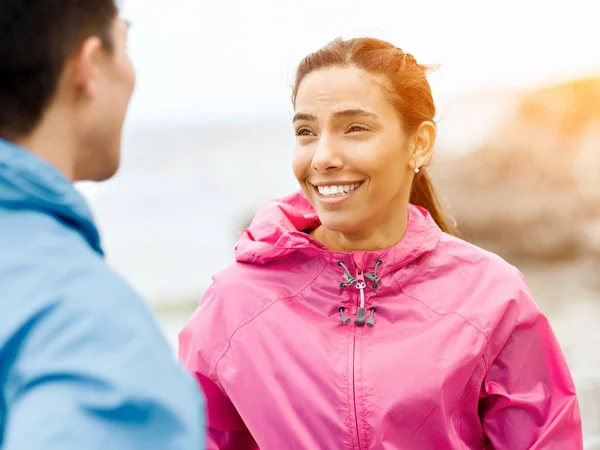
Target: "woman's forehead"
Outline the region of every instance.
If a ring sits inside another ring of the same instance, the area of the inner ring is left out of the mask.
[[[314,114],[314,109],[327,109],[331,115],[335,111],[361,110],[378,115],[385,114],[393,107],[385,96],[380,82],[376,77],[361,70],[353,67],[332,67],[310,73],[304,78],[299,87],[295,105],[296,113]]]

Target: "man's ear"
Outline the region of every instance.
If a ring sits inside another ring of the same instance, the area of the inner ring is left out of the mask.
[[[97,80],[99,63],[103,55],[103,47],[101,39],[95,36],[91,36],[84,41],[72,54],[68,59],[65,69],[63,80],[75,95],[91,98],[97,95]]]

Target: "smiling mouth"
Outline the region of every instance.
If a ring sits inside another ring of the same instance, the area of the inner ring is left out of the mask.
[[[313,186],[320,196],[327,198],[338,197],[342,197],[347,195],[362,185],[362,181],[357,183],[342,185],[320,186]]]

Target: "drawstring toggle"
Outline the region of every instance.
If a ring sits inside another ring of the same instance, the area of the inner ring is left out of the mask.
[[[350,271],[343,261],[338,261],[338,265],[344,269],[343,281],[339,285],[342,290],[353,285],[359,290],[360,296],[360,302],[354,322],[355,325],[360,326],[366,325],[372,329],[374,326],[376,308],[372,305],[369,309],[370,313],[368,320],[366,316],[365,299],[365,292],[366,284],[365,279],[369,280],[373,290],[378,290],[381,280],[377,275],[377,268],[382,265],[382,260],[378,258],[372,273],[359,270],[356,279],[350,272]],[[337,309],[340,313],[342,322],[345,325],[349,323],[351,319],[345,314],[346,308],[341,306]]]
[[[371,314],[368,320],[367,321],[367,326],[371,328],[375,327],[374,326],[374,319],[376,308],[373,306],[370,308]]]
[[[345,308],[342,306],[341,305],[338,309],[341,315],[341,319],[343,324],[346,325],[351,321],[350,317],[348,317],[345,313]]]

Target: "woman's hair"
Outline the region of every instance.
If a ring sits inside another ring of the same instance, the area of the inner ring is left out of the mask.
[[[306,75],[314,71],[333,66],[355,67],[380,77],[386,95],[399,113],[408,133],[412,133],[425,121],[433,122],[436,111],[430,86],[427,80],[427,66],[419,65],[413,56],[387,42],[372,38],[360,38],[344,40],[338,38],[317,51],[306,56],[298,66],[292,97],[294,106],[300,84]],[[426,209],[440,228],[445,232],[454,234],[454,228],[439,201],[429,176],[423,167],[415,176],[411,190],[410,203],[420,206]]]

